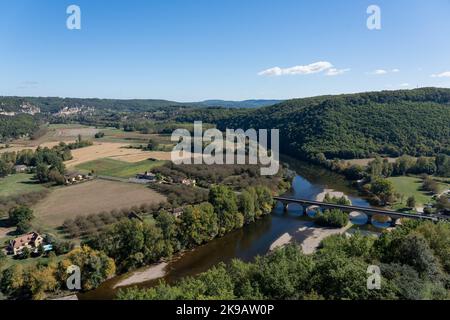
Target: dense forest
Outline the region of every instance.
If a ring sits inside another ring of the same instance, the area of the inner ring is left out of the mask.
[[[217,124],[219,129],[232,128],[276,128],[280,129],[281,149],[283,153],[306,159],[341,158],[345,159],[370,157],[376,154],[395,156],[406,154],[414,156],[429,156],[441,153],[450,154],[450,89],[423,88],[412,90],[373,92],[354,94],[289,100],[276,105],[254,110],[241,110],[237,112],[224,111],[220,109],[200,110],[189,111],[178,116],[178,121],[200,120]]]
[[[31,116],[32,115],[23,114],[12,117],[0,115],[0,142],[10,138],[14,139],[33,134],[37,130],[39,126],[38,121]]]

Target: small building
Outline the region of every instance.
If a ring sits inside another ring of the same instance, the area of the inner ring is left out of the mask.
[[[72,172],[65,175],[64,174],[65,184],[67,185],[72,184],[85,180],[89,178],[87,175],[76,172]]]
[[[180,182],[184,185],[191,186],[195,186],[196,184],[196,180],[194,179],[184,179]]]
[[[33,252],[36,252],[38,248],[43,242],[43,237],[37,233],[36,232],[32,232],[27,234],[20,237],[14,239],[10,241],[8,248],[8,250],[11,254],[16,255],[20,254],[25,247],[29,249]]]
[[[138,174],[136,175],[136,179],[152,181],[155,181],[156,179],[156,175],[150,172],[147,171],[143,174]]]
[[[184,213],[184,209],[181,207],[173,209],[172,210],[172,215],[177,218],[178,218]]]
[[[28,166],[24,165],[18,165],[14,166],[14,171],[17,173],[23,173],[28,171]]]

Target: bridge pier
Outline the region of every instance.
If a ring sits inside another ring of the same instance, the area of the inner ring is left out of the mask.
[[[391,227],[396,227],[397,225],[398,220],[399,222],[399,218],[395,218],[391,217]]]
[[[288,204],[287,203],[283,203],[283,212],[286,213],[288,212]]]
[[[367,217],[368,217],[367,222],[367,224],[370,224],[368,225],[372,224],[372,215],[370,215],[366,213]]]
[[[307,211],[307,206],[306,205],[302,205],[303,211],[303,216],[308,216]]]

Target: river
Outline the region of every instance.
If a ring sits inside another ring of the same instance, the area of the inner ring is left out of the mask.
[[[229,262],[236,257],[247,262],[253,259],[258,255],[263,255],[267,253],[272,243],[282,235],[299,229],[303,221],[299,219],[300,209],[290,208],[288,214],[283,214],[281,206],[277,206],[272,214],[258,221],[210,242],[189,252],[185,252],[182,256],[168,264],[166,274],[162,279],[170,283],[186,276],[191,276],[205,271],[219,262]],[[354,205],[361,206],[369,206],[368,202],[357,193],[341,175],[336,174],[322,168],[289,158],[283,157],[283,162],[288,163],[290,168],[297,173],[292,183],[292,189],[288,195],[294,197],[314,200],[317,195],[327,189],[332,189],[343,192],[347,195]],[[78,295],[79,299],[87,299],[91,300],[102,299],[113,299],[118,289],[114,289],[114,285],[130,275],[128,274],[113,278],[105,282],[95,290]],[[142,288],[150,287],[158,283],[160,279],[133,285]]]

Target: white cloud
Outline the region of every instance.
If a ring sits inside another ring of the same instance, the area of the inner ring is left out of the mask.
[[[374,71],[373,74],[378,75],[383,75],[388,73],[386,70],[382,69],[378,69]]]
[[[343,74],[351,70],[349,69],[341,69],[331,68],[327,70],[326,75],[329,76],[335,76]]]
[[[400,84],[400,87],[408,87],[411,85],[408,83],[404,83]]]
[[[264,70],[258,73],[258,75],[263,76],[271,76],[294,75],[304,75],[318,73],[328,70],[333,68],[333,66],[330,62],[324,61],[320,61],[311,64],[295,66],[287,68],[274,67],[269,69]]]
[[[434,78],[439,78],[450,77],[450,71],[445,71],[447,72],[438,73],[440,74],[434,74],[430,76]]]
[[[379,69],[376,70],[369,74],[376,75],[384,75],[390,73],[396,73],[400,72],[400,70],[396,68],[395,68],[391,70]]]

